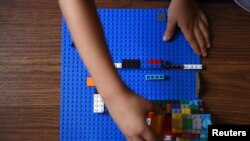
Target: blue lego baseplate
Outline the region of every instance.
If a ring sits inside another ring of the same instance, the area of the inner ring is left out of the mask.
[[[197,70],[190,70],[154,69],[150,69],[150,65],[147,63],[149,59],[160,59],[164,61],[169,61],[173,64],[201,64],[201,58],[195,55],[181,32],[177,33],[171,42],[163,42],[162,37],[167,25],[167,21],[161,21],[157,20],[157,14],[167,14],[167,9],[99,9],[98,11],[103,27],[108,45],[114,62],[122,62],[123,59],[137,59],[141,61],[141,69],[119,69],[118,72],[125,83],[133,90],[140,95],[148,99],[155,100],[193,100],[197,99],[196,94],[196,76]],[[86,78],[90,76],[85,67],[76,49],[71,47],[72,41],[70,34],[65,21],[63,18],[62,27],[62,53],[61,76],[61,96],[60,127],[60,141],[123,141],[125,139],[107,112],[103,114],[97,114],[93,113],[93,95],[95,92],[94,87],[86,87]],[[158,81],[147,81],[145,78],[146,75],[153,75],[157,74],[167,76],[169,79]]]

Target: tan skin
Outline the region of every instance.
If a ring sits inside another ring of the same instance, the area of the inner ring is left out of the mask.
[[[60,6],[65,17],[71,33],[79,53],[96,84],[96,86],[108,109],[113,119],[127,139],[129,141],[156,141],[157,139],[155,135],[147,125],[145,121],[145,114],[151,111],[157,113],[161,113],[161,109],[155,104],[137,95],[127,87],[120,78],[114,66],[106,43],[101,25],[97,14],[95,5],[93,0],[59,0]],[[168,21],[169,21],[168,27],[163,37],[166,40],[170,40],[173,34],[175,26],[178,25],[196,53],[206,56],[206,48],[211,46],[210,43],[208,33],[208,26],[206,18],[194,0],[172,0],[169,9]],[[185,17],[187,18],[181,18],[181,16]],[[175,10],[177,9],[183,9],[181,10]]]

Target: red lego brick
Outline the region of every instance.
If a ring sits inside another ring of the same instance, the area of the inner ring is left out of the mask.
[[[158,59],[149,59],[148,62],[148,64],[162,64],[162,60]]]

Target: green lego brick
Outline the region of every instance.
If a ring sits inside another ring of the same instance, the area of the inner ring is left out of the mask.
[[[192,123],[193,125],[192,119],[188,118],[184,118],[183,121],[183,128],[186,129],[192,129]]]

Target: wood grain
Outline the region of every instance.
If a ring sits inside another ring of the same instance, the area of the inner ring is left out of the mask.
[[[61,40],[61,16],[57,1],[45,0],[0,0],[0,141],[25,141],[29,140],[36,141],[50,141],[59,140],[59,112],[60,90],[60,62]],[[202,94],[207,108],[213,115],[215,123],[242,124],[250,124],[250,90],[249,86],[250,82],[250,26],[250,14],[239,8],[236,4],[230,3],[218,3],[210,2],[201,4],[210,19],[213,33],[213,45],[208,58],[203,59],[203,64],[207,67],[202,73]],[[114,7],[118,8],[125,7],[143,8],[156,7],[165,7],[169,4],[165,2],[145,2],[125,0],[109,0],[105,1],[97,0],[98,7]]]

